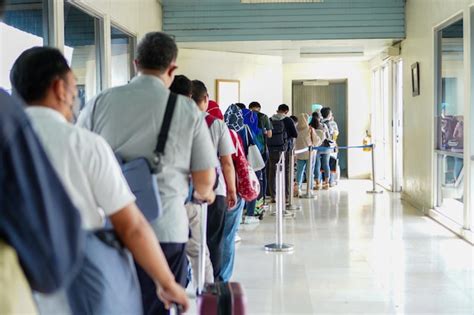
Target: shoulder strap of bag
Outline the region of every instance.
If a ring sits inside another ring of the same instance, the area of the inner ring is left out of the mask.
[[[247,125],[245,125],[247,140],[248,146],[255,145],[255,142],[251,131],[249,126]]]
[[[177,94],[170,92],[170,93],[164,115],[163,120],[162,126],[158,138],[157,145],[155,151],[155,155],[159,156],[163,155],[168,137],[170,126],[174,111],[176,103],[177,98]]]

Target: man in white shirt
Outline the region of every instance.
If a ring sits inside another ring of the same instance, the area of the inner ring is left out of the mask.
[[[214,146],[214,154],[219,157],[220,164],[217,169],[219,174],[217,186],[214,191],[216,194],[216,199],[214,203],[208,207],[207,228],[207,242],[215,279],[221,274],[222,251],[225,213],[228,208],[232,209],[235,205],[237,201],[235,171],[232,158],[232,154],[236,152],[228,128],[224,122],[206,113],[209,102],[209,98],[207,89],[203,82],[196,80],[192,80],[192,97],[201,111],[205,113],[206,119]]]
[[[137,263],[143,267],[155,282],[158,288],[157,295],[168,305],[173,301],[188,308],[188,302],[184,290],[175,281],[151,227],[135,204],[135,199],[127,184],[111,149],[102,138],[86,130],[68,123],[72,120],[75,100],[77,96],[76,80],[64,57],[57,49],[45,47],[34,47],[23,52],[14,64],[11,74],[12,85],[16,93],[20,95],[29,106],[27,112],[52,164],[75,205],[81,214],[83,227],[90,231],[86,246],[86,257],[78,275],[67,288],[67,294],[70,305],[74,313],[89,314],[138,314],[142,312],[140,297],[132,262],[123,258],[126,253],[103,243],[93,231],[103,228],[106,216],[110,219],[116,234],[125,247],[131,251]],[[107,277],[108,271],[113,272],[116,268],[121,268],[120,272],[113,273],[113,278],[106,278],[105,283],[96,283],[100,277]],[[130,283],[128,287],[114,288],[113,283]]]
[[[160,32],[147,33],[138,46],[136,64],[139,75],[131,80],[129,84],[107,90],[101,93],[86,106],[79,116],[78,124],[101,135],[111,146],[113,150],[126,160],[145,157],[154,165],[155,150],[170,92],[168,88],[172,82],[177,68],[176,61],[178,51],[175,41],[169,36]],[[189,235],[189,222],[185,207],[185,202],[188,196],[189,178],[191,176],[194,188],[200,198],[212,202],[214,201],[213,187],[215,180],[215,168],[218,164],[216,155],[212,153],[213,145],[202,115],[195,106],[193,101],[186,97],[178,95],[170,125],[166,147],[160,163],[161,170],[157,175],[159,189],[163,207],[163,213],[152,225],[176,280],[184,286],[187,281],[187,263],[185,248]],[[153,282],[138,269],[144,305],[146,314],[167,314],[166,310],[156,297]]]

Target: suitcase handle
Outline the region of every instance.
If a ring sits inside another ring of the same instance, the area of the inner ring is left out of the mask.
[[[205,273],[205,261],[206,263],[205,255],[205,251],[207,244],[207,219],[208,203],[202,203],[200,211],[201,237],[201,243],[199,249],[199,271],[197,277],[197,295],[201,295],[204,289]]]
[[[183,314],[183,308],[182,306],[175,303],[172,303],[169,310],[169,315],[179,315]]]

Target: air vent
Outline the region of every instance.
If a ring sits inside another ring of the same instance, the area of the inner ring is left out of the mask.
[[[258,4],[273,3],[271,4],[278,3],[303,3],[321,3],[325,1],[323,0],[241,0],[241,3],[250,4]]]

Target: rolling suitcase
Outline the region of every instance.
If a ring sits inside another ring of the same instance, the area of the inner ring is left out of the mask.
[[[205,315],[246,315],[246,301],[243,289],[239,283],[233,282],[220,282],[213,284],[204,284],[205,264],[205,256],[204,256],[206,241],[207,204],[203,203],[201,207],[201,236],[202,236],[199,254],[199,272],[198,276],[197,309],[198,314]]]

